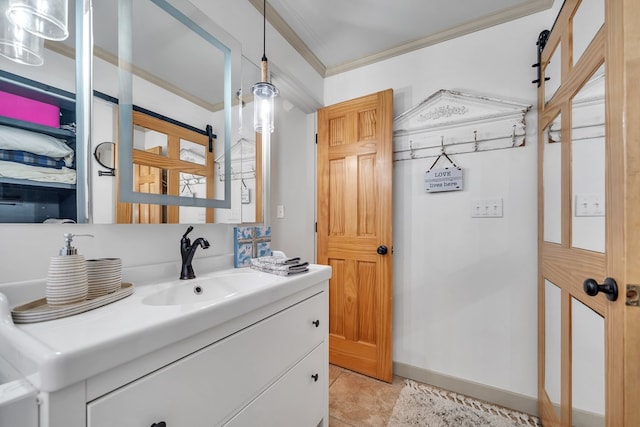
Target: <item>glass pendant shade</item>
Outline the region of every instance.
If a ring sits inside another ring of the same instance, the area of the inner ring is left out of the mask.
[[[0,16],[0,24],[2,28],[0,35],[0,55],[1,55],[13,61],[26,65],[38,66],[43,64],[43,56],[44,40],[26,31],[21,27],[11,23],[6,15]]]
[[[254,131],[262,134],[267,133],[271,134],[274,130],[274,99],[279,93],[278,89],[269,82],[268,61],[266,55],[266,0],[263,0],[263,54],[261,62],[261,82],[254,84],[252,88],[254,107]]]
[[[252,89],[254,97],[254,128],[256,132],[261,133],[267,132],[271,134],[274,130],[274,100],[279,92],[275,86],[267,82],[260,82],[253,85]]]
[[[69,36],[68,27],[68,0],[9,0],[9,7],[6,14],[13,23],[23,28],[27,31],[40,37],[51,40],[64,40]]]

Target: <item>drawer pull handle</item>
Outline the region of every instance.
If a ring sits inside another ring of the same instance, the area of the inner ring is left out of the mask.
[[[315,325],[316,328],[319,327],[320,322],[318,321],[320,320],[316,320],[311,322],[313,323],[311,324]]]
[[[162,421],[158,423],[154,423],[150,426],[153,427],[166,427],[166,423],[163,421]]]
[[[317,382],[319,378],[319,375],[317,373],[310,376],[313,378],[314,382]]]

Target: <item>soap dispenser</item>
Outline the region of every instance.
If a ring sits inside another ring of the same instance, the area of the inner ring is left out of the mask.
[[[58,306],[78,303],[87,299],[88,285],[87,267],[84,257],[78,254],[76,248],[72,246],[73,238],[77,236],[87,236],[94,237],[91,235],[76,235],[69,233],[64,234],[65,244],[60,250],[58,256],[54,256],[50,258],[49,266],[46,285],[46,296],[47,304],[51,306]]]

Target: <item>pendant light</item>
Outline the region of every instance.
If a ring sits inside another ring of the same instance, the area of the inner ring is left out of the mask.
[[[65,40],[69,36],[68,27],[68,0],[9,0],[9,6],[7,11],[7,15],[10,21],[36,36],[55,41]]]
[[[263,53],[261,65],[261,81],[253,85],[252,90],[254,97],[254,128],[257,133],[272,133],[274,129],[274,99],[279,93],[278,89],[269,82],[268,63],[266,55],[266,0],[264,0],[263,5]]]
[[[6,8],[7,2],[3,0],[0,4],[6,7],[0,7],[0,55],[18,63],[26,65],[38,66],[43,64],[43,56],[44,40],[26,31],[21,27],[12,23],[4,12]]]

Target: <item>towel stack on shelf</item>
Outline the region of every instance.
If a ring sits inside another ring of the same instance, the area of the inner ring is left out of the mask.
[[[309,271],[308,262],[302,262],[299,257],[293,258],[288,258],[280,256],[265,256],[251,259],[251,268],[264,272],[284,276],[288,276]]]

